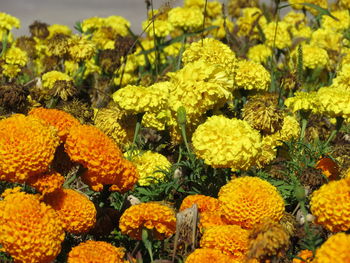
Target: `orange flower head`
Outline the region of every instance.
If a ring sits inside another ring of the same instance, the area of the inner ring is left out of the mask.
[[[57,219],[57,214],[51,207],[39,201],[39,196],[20,192],[20,188],[6,189],[2,196],[4,198],[0,203],[0,242],[2,246],[2,250],[11,255],[15,260],[15,262],[30,263],[49,263],[53,261],[59,253],[61,249],[61,244],[65,236],[61,221]]]
[[[103,189],[103,185],[112,185],[110,190],[122,192],[131,188],[133,184],[137,182],[138,174],[134,166],[124,159],[120,150],[114,141],[97,128],[89,125],[79,125],[71,128],[65,143],[65,150],[73,161],[81,163],[87,170],[87,171],[82,178],[94,191],[100,191]]]
[[[294,258],[292,263],[311,263],[313,258],[313,252],[310,250],[302,250],[297,254],[296,258]]]
[[[336,180],[340,179],[340,174],[339,167],[336,162],[331,159],[332,158],[324,157],[319,160],[316,165],[316,169],[321,169],[324,175],[330,180]]]
[[[248,250],[248,240],[249,230],[244,229],[237,225],[224,225],[222,226],[214,226],[207,229],[204,233],[201,239],[200,244],[201,248],[210,248],[219,250],[223,253],[230,256],[234,259],[240,260],[244,258]]]
[[[329,230],[333,232],[346,231],[350,229],[350,204],[349,200],[350,192],[350,178],[346,178],[336,181],[331,181],[327,184],[323,185],[317,190],[312,193],[310,204],[310,208],[312,213],[316,218],[316,223],[320,224]]]
[[[331,236],[316,250],[315,257],[312,263],[346,263],[350,262],[350,235],[343,233],[338,233]]]
[[[75,234],[79,234],[86,233],[95,225],[96,221],[96,209],[94,203],[91,201],[84,195],[74,190],[70,189],[62,189],[50,194],[45,196],[44,201],[46,203],[55,209],[58,214],[61,221],[63,222],[65,231]]]
[[[56,109],[48,109],[40,107],[39,108],[35,108],[31,110],[28,114],[34,116],[43,120],[57,129],[58,133],[58,135],[62,141],[66,141],[65,140],[70,128],[73,126],[80,125],[80,124],[79,120],[74,117],[70,114],[64,111]]]
[[[190,195],[185,198],[184,199],[180,207],[180,211],[182,211],[188,208],[192,207],[193,204],[196,204],[198,207],[198,211],[201,212],[210,211],[214,211],[219,208],[219,203],[218,199],[208,196],[197,194],[195,195]]]
[[[116,247],[106,242],[102,241],[98,241],[88,240],[87,242],[81,243],[77,246],[72,248],[68,255],[68,263],[84,263],[88,262],[101,263],[122,263],[127,262],[123,260],[125,252],[125,249],[121,247]]]
[[[27,182],[27,183],[39,192],[45,195],[49,193],[51,193],[61,188],[65,180],[65,179],[62,175],[57,172],[49,172],[51,173],[46,173],[36,176],[30,178]]]
[[[55,150],[59,143],[59,139],[57,136],[56,132],[52,127],[47,125],[41,120],[31,116],[27,117],[23,115],[17,114],[0,121],[0,151],[1,155],[0,160],[0,180],[4,180],[14,182],[24,182],[33,176],[44,172],[47,170],[54,157]]]
[[[209,211],[201,212],[200,215],[199,228],[201,231],[202,233],[206,229],[213,226],[227,225],[229,224],[227,220],[225,218],[223,214],[223,212],[221,208],[216,209],[218,210],[213,211]]]
[[[185,263],[210,263],[214,262],[219,263],[236,263],[238,262],[229,256],[224,254],[220,251],[220,250],[208,248],[201,248],[194,250],[186,259]]]
[[[168,206],[153,202],[147,203],[142,203],[132,206],[126,210],[121,217],[119,222],[119,226],[122,233],[127,235],[134,239],[141,240],[142,229],[145,228],[151,230],[154,238],[158,240],[162,240],[169,237],[175,233],[176,227],[176,218],[174,210]]]
[[[284,213],[284,200],[275,187],[269,183],[257,177],[252,177],[246,176],[244,177],[234,178],[220,189],[218,198],[221,203],[221,206],[226,220],[232,224],[236,224],[248,229],[252,229],[256,225],[261,223],[268,219],[274,222],[278,222],[282,217]]]

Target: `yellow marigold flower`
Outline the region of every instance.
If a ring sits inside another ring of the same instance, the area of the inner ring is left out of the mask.
[[[292,41],[291,36],[288,30],[289,26],[290,25],[283,21],[279,21],[278,23],[274,22],[270,22],[270,23],[263,27],[263,32],[265,36],[266,39],[265,44],[270,47],[275,47],[279,49],[282,49],[290,47],[292,45]],[[277,34],[276,32],[277,29]]]
[[[278,222],[282,217],[284,213],[284,201],[283,199],[275,187],[269,183],[257,177],[250,177],[249,176],[237,178],[232,180],[221,188],[218,197],[226,219],[232,224],[236,224],[248,229],[252,229],[256,225],[268,220],[272,222]]]
[[[261,143],[261,138],[259,132],[250,127],[248,123],[244,121],[236,119],[229,119],[223,116],[214,116],[207,119],[205,123],[198,126],[192,137],[192,141],[195,152],[198,157],[204,159],[205,163],[214,167],[222,167],[231,168],[234,170],[245,170],[249,168],[259,154]]]
[[[83,194],[71,189],[61,189],[45,196],[44,202],[52,207],[57,213],[59,217],[63,224],[64,230],[71,233],[78,234],[86,233],[95,225],[96,221],[96,209],[94,203],[91,201]]]
[[[49,89],[53,89],[56,81],[65,81],[69,82],[74,80],[71,77],[64,73],[57,71],[50,71],[44,74],[43,73],[42,79],[43,83],[43,87]]]
[[[333,81],[332,86],[339,88],[345,89],[350,91],[350,64],[344,63],[342,66],[341,70],[337,72],[337,76],[331,81]]]
[[[91,40],[89,40],[87,36],[80,36],[74,35],[69,39],[68,44],[68,52],[72,59],[76,62],[82,61],[84,60],[88,60],[95,54],[95,50],[96,48],[94,44]]]
[[[184,6],[187,7],[191,7],[204,8],[205,4],[205,0],[184,0]]]
[[[317,98],[317,93],[315,92],[304,92],[300,91],[302,92],[296,92],[294,93],[294,97],[287,98],[284,103],[287,107],[288,108],[294,113],[300,110],[306,111],[310,111],[314,113],[318,113],[320,105],[320,103]]]
[[[307,18],[305,14],[301,12],[296,12],[293,10],[289,12],[283,17],[283,21],[289,24],[291,28],[297,24],[303,23],[303,24],[307,23]]]
[[[239,37],[246,36],[244,37],[249,37],[251,39],[255,39],[259,38],[258,28],[257,27],[257,23],[261,27],[265,26],[267,22],[262,12],[259,8],[255,7],[247,7],[242,10],[242,14],[243,15],[238,18],[236,23],[238,27],[238,31],[237,34]]]
[[[91,17],[83,20],[81,24],[83,32],[92,31],[102,27],[103,25],[103,21],[104,19],[100,17],[98,17],[94,16],[96,17]]]
[[[160,82],[148,87],[129,85],[116,91],[112,96],[113,100],[123,109],[133,114],[145,112],[156,112],[166,107],[168,103],[169,85],[172,85],[168,82]]]
[[[137,183],[142,186],[146,186],[152,184],[158,183],[164,180],[166,174],[158,170],[170,170],[171,164],[164,155],[155,152],[147,151],[133,157],[131,161],[136,167],[139,172],[140,177]]]
[[[5,76],[9,77],[10,78],[15,78],[21,70],[20,66],[11,64],[3,64],[5,65],[1,65],[2,72],[1,73]]]
[[[328,54],[326,50],[315,45],[305,44],[302,45],[303,64],[303,68],[315,69],[318,68],[325,68],[329,63],[329,59]],[[298,49],[295,49],[291,54],[291,63],[296,69],[297,65]]]
[[[311,202],[310,202],[312,214],[316,217],[316,222],[321,225],[325,227],[329,230],[333,232],[344,231],[350,229],[350,203],[347,201],[350,194],[350,179],[342,179],[337,181],[332,181],[322,186],[318,190],[314,191],[311,197]]]
[[[337,233],[337,234],[330,236],[316,251],[315,257],[312,263],[330,263],[328,262],[337,263],[345,263],[350,262],[350,235],[343,233]]]
[[[268,58],[272,56],[272,49],[269,47],[263,44],[259,44],[252,47],[248,50],[247,57],[251,60],[256,63],[267,63]]]
[[[44,90],[43,89],[43,94],[47,94],[55,96],[59,96],[62,100],[66,101],[69,98],[67,97],[71,97],[76,93],[76,89],[74,87],[73,80],[70,76],[65,73],[64,73],[57,71],[50,71],[42,75],[43,86]]]
[[[56,212],[49,206],[39,201],[39,196],[27,194],[20,191],[19,188],[5,190],[2,196],[4,198],[0,202],[0,242],[2,246],[2,250],[10,254],[15,260],[15,262],[36,263],[48,263],[53,261],[59,253],[61,249],[61,242],[63,242],[65,234],[60,221],[57,218]]]
[[[221,17],[218,17],[214,20],[210,22],[210,25],[219,27],[209,31],[212,36],[218,39],[222,39],[225,38],[226,34],[227,31],[232,32],[233,32],[234,26],[233,22],[229,19],[225,17],[226,18],[219,16]],[[210,1],[208,4],[211,3]]]
[[[286,231],[280,223],[266,221],[258,225],[253,228],[249,235],[249,245],[248,258],[253,259],[258,259],[260,263],[275,257],[283,257],[288,249],[290,244],[290,236]]]
[[[349,9],[350,7],[350,1],[348,0],[340,0],[339,3],[340,6],[346,9]]]
[[[318,11],[315,9],[311,7],[304,5],[300,5],[303,3],[308,3],[316,5],[326,9],[328,8],[328,1],[326,0],[306,0],[308,1],[302,0],[288,0],[288,1],[292,8],[297,9],[299,10],[304,8],[313,14],[316,15],[318,14]]]
[[[340,48],[341,48],[342,42],[343,37],[342,34],[329,29],[320,28],[312,32],[311,38],[310,45],[315,46],[317,46],[326,50],[330,50],[339,52]]]
[[[115,15],[114,15],[104,18],[103,19],[103,24],[104,26],[112,28],[116,35],[119,35],[123,37],[127,36],[129,33],[128,28],[130,28],[130,24],[131,25],[129,21],[123,17]]]
[[[247,90],[267,90],[270,84],[271,79],[270,74],[261,64],[256,63],[252,61],[243,60],[237,63],[237,67],[234,78],[236,88],[241,88]]]
[[[299,257],[297,258],[293,258],[293,262],[291,263],[311,263],[313,258],[313,252],[310,250],[301,250],[297,255],[296,257]]]
[[[225,225],[221,226],[214,226],[206,230],[203,235],[200,241],[200,248],[208,248],[220,250],[222,253],[232,257],[234,259],[239,260],[243,260],[248,250],[248,239],[249,231],[244,229],[237,225]]]
[[[180,211],[182,211],[188,208],[192,207],[192,205],[196,204],[199,212],[212,211],[213,211],[217,210],[219,206],[219,202],[218,199],[208,196],[197,194],[195,195],[190,195],[185,198],[184,199],[180,207]]]
[[[6,50],[6,51],[4,59],[7,64],[22,66],[22,67],[26,65],[28,61],[28,57],[26,52],[17,47],[13,46]]]
[[[193,31],[198,29],[202,26],[203,20],[203,15],[202,11],[198,8],[176,7],[171,9],[168,13],[168,21],[175,27],[181,28],[185,31]]]
[[[342,117],[346,119],[350,117],[350,94],[349,90],[341,87],[330,86],[328,87],[324,87],[320,88],[317,92],[317,97],[321,104],[320,112],[330,117]]]
[[[170,90],[169,100],[168,104],[173,112],[177,112],[177,109],[181,106],[185,107],[187,115],[191,122],[193,117],[194,118],[201,115],[208,110],[225,103],[228,99],[232,98],[232,94],[233,82],[232,77],[227,74],[226,69],[217,64],[209,64],[204,60],[201,59],[191,63],[187,63],[180,71],[168,73],[171,79],[170,80],[173,85]]]
[[[72,33],[71,29],[68,26],[64,25],[56,24],[54,24],[47,27],[49,33],[48,39],[50,39],[56,35],[58,34],[62,34],[68,36],[70,36]]]
[[[106,242],[102,241],[97,241],[89,240],[80,244],[72,248],[68,255],[68,263],[84,263],[88,262],[101,263],[123,263],[127,261],[124,261],[125,249],[122,247],[116,247]]]
[[[204,60],[207,63],[214,64],[218,64],[222,66],[227,72],[230,76],[234,71],[235,64],[236,62],[236,58],[235,53],[231,50],[229,46],[226,45],[220,41],[212,38],[206,38],[202,41],[194,42],[189,46],[185,49],[182,57],[182,61],[186,64],[200,60]]]
[[[47,125],[41,120],[30,116],[26,117],[23,115],[13,115],[10,117],[0,121],[0,150],[1,154],[0,163],[0,179],[15,182],[21,182],[25,181],[31,177],[40,173],[45,172],[53,159],[56,148],[59,144],[59,140],[54,129]]]
[[[166,126],[166,124],[169,118],[169,114],[170,114],[168,109],[166,109],[158,112],[159,113],[147,112],[145,113],[142,118],[142,126],[144,127],[151,128],[156,130],[161,131],[165,130]]]
[[[8,31],[12,30],[13,27],[19,28],[20,26],[20,20],[15,17],[3,12],[0,12],[0,31],[6,30]]]
[[[186,259],[185,263],[208,263],[212,262],[221,263],[235,263],[238,262],[230,257],[230,256],[223,254],[220,250],[216,249],[206,248],[198,248],[200,249],[195,249]]]
[[[46,173],[36,176],[30,178],[26,183],[27,183],[38,191],[44,195],[51,193],[61,188],[65,180],[65,179],[62,175],[57,172],[49,172],[51,173]]]
[[[28,114],[36,117],[43,120],[44,121],[53,126],[57,129],[58,133],[58,135],[62,141],[66,141],[65,140],[69,132],[69,129],[73,126],[80,125],[80,124],[79,120],[75,118],[70,114],[61,110],[55,109],[47,109],[43,108],[39,107],[41,108],[35,108],[31,110]]]
[[[142,25],[143,31],[144,29],[150,37],[154,37],[154,33],[156,37],[165,37],[169,35],[174,29],[173,24],[168,21],[168,19],[163,19],[163,15],[158,12],[162,12],[158,10],[154,10],[154,18],[152,18],[152,14],[150,11],[148,19],[143,22]]]
[[[142,203],[134,205],[127,209],[125,211],[121,217],[119,222],[119,226],[122,233],[127,235],[134,239],[141,240],[142,229],[145,228],[152,231],[153,238],[158,240],[162,240],[169,237],[175,233],[176,225],[176,219],[174,210],[164,205],[158,203],[150,202],[148,203]]]
[[[277,155],[277,151],[276,146],[270,139],[265,139],[266,137],[268,138],[269,136],[265,136],[262,140],[262,145],[260,151],[260,153],[257,158],[254,164],[256,166],[259,168],[261,168],[268,164],[273,160],[275,159]]]
[[[123,186],[129,186],[136,183],[138,179],[138,174],[134,166],[133,166],[123,158],[120,150],[114,141],[96,127],[87,125],[79,125],[71,127],[65,143],[65,150],[73,161],[81,163],[84,167],[88,169],[86,173],[84,173],[82,179],[95,191],[100,191],[103,189],[103,185],[112,185],[110,189],[119,189]]]
[[[333,18],[329,16],[322,16],[321,27],[323,28],[330,29],[334,31],[342,31],[347,29],[350,25],[350,16],[348,11],[346,10],[339,10],[331,12],[332,15],[338,19],[339,20],[336,20]]]

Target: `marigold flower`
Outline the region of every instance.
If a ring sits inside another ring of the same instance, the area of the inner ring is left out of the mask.
[[[327,52],[326,49],[317,46],[312,44],[302,44],[301,46],[303,61],[303,68],[315,69],[318,68],[325,68],[329,63],[329,57]],[[291,53],[291,62],[292,67],[296,68],[297,66],[297,60],[299,52],[297,48]]]
[[[43,91],[44,94],[49,94],[55,96],[59,96],[62,100],[66,101],[69,97],[73,96],[76,92],[76,91],[73,84],[73,78],[72,78],[65,73],[57,71],[50,71],[42,75],[43,86],[44,90]]]
[[[268,58],[272,56],[272,49],[269,47],[263,44],[259,44],[252,47],[248,50],[247,57],[251,60],[256,63],[267,63]]]
[[[330,263],[328,262],[337,263],[345,263],[350,262],[350,235],[343,233],[338,233],[329,237],[316,251],[314,260],[311,262],[316,263]]]
[[[108,28],[112,28],[115,35],[119,35],[123,37],[129,35],[129,29],[131,25],[129,21],[123,17],[121,16],[120,16],[115,15],[104,18],[103,19],[103,25]]]
[[[52,161],[54,157],[55,150],[59,143],[59,139],[54,129],[46,124],[41,120],[31,116],[26,117],[26,116],[17,114],[0,121],[0,150],[1,154],[0,163],[0,179],[15,182],[23,182],[35,175],[45,172]]]
[[[293,262],[291,263],[311,263],[313,258],[313,252],[310,250],[302,250],[295,256],[298,258],[293,258]]]
[[[198,8],[176,7],[171,9],[168,13],[168,21],[175,27],[181,28],[185,31],[193,31],[197,29],[199,29],[203,22],[203,15],[202,11]]]
[[[267,90],[270,84],[271,79],[270,74],[261,64],[254,63],[256,62],[243,60],[237,63],[237,68],[235,71],[234,79],[236,88],[241,88],[247,90]]]
[[[324,87],[320,88],[317,92],[317,97],[321,104],[320,112],[330,117],[342,117],[346,119],[350,117],[350,94],[349,90],[341,87],[330,86],[328,87]]]
[[[12,30],[13,27],[19,28],[20,26],[20,20],[15,17],[3,12],[0,12],[0,31],[6,30],[8,31]]]
[[[235,170],[242,169],[248,169],[254,161],[257,156],[258,156],[261,144],[261,138],[259,132],[250,127],[248,123],[244,121],[236,119],[229,119],[223,116],[214,116],[207,119],[205,123],[198,126],[192,137],[192,141],[195,152],[198,157],[204,159],[205,163],[214,167],[224,167],[231,168]]]
[[[275,187],[268,182],[256,177],[250,177],[247,176],[233,179],[221,188],[218,196],[225,218],[232,224],[240,225],[244,228],[250,229],[266,220],[270,220],[272,222],[278,222],[282,217],[284,213],[284,201],[283,199]]]
[[[57,218],[56,212],[49,206],[39,201],[39,196],[27,194],[20,191],[20,187],[13,189],[7,189],[2,195],[4,199],[0,201],[0,242],[2,246],[2,250],[8,253],[14,258],[16,262],[35,263],[49,263],[53,261],[59,253],[61,249],[61,242],[63,242],[65,234],[60,221]]]
[[[1,73],[5,76],[10,78],[14,78],[21,72],[21,68],[17,65],[7,64],[3,64],[5,65],[1,65],[2,71]]]
[[[242,14],[237,20],[238,31],[237,34],[240,37],[245,36],[250,38],[251,39],[255,39],[259,38],[258,28],[257,25],[261,27],[265,26],[267,22],[262,12],[259,8],[255,7],[247,7],[242,10]]]
[[[71,57],[75,62],[79,62],[84,60],[88,60],[94,55],[96,47],[95,47],[94,43],[90,40],[89,40],[87,36],[80,36],[74,35],[69,39],[68,44],[68,52]]]
[[[53,126],[57,129],[58,133],[58,135],[62,141],[66,141],[65,140],[69,132],[69,129],[73,126],[80,125],[80,122],[70,114],[58,109],[46,109],[41,107],[39,108],[33,108],[28,114],[32,116],[34,116],[44,121]]]
[[[127,235],[134,239],[141,240],[142,229],[145,228],[151,230],[154,238],[158,240],[162,240],[169,237],[175,233],[176,225],[176,219],[174,210],[164,205],[157,203],[152,202],[148,203],[142,203],[132,206],[126,210],[121,217],[119,223],[120,228],[122,233]]]
[[[103,189],[103,185],[112,185],[110,189],[119,189],[123,186],[128,186],[128,190],[130,188],[132,183],[136,183],[139,176],[134,166],[124,159],[120,150],[114,141],[96,127],[87,125],[80,125],[71,127],[65,143],[65,150],[73,161],[81,163],[84,167],[88,169],[83,175],[82,179],[95,191],[100,191]]]
[[[195,249],[186,259],[185,263],[200,263],[198,262],[207,263],[213,262],[220,263],[236,263],[237,261],[233,259],[229,256],[224,254],[219,250],[218,249],[204,248],[198,248],[200,249]]]
[[[332,11],[332,15],[338,19],[336,20],[329,16],[322,17],[321,26],[323,28],[332,29],[330,30],[337,31],[342,32],[342,31],[347,29],[350,25],[350,16],[347,10],[335,10],[337,11]]]
[[[26,183],[27,183],[38,191],[44,195],[51,193],[61,188],[65,180],[65,179],[62,175],[57,172],[49,172],[51,173],[46,173],[36,176],[30,178]]]
[[[145,186],[163,181],[166,175],[164,172],[158,170],[170,170],[171,164],[165,156],[161,154],[154,152],[150,151],[146,151],[146,152],[133,156],[131,160],[136,167],[139,172],[140,176],[138,181],[138,185]]]
[[[17,65],[22,67],[26,65],[28,61],[28,57],[26,52],[19,48],[14,46],[11,46],[8,50],[7,48],[4,58],[6,63],[12,65]]]
[[[318,10],[315,9],[311,7],[305,5],[301,5],[302,3],[306,3],[305,2],[304,0],[288,0],[288,1],[292,8],[296,9],[300,9],[299,10],[304,8],[310,12],[315,15],[318,13]],[[317,6],[319,6],[326,9],[328,8],[328,1],[326,0],[308,0],[307,3],[313,4]]]
[[[121,247],[116,247],[106,242],[102,241],[97,241],[89,240],[80,244],[72,248],[68,255],[68,263],[84,263],[88,262],[101,263],[124,263],[125,248]]]
[[[57,213],[64,226],[64,230],[71,233],[78,234],[86,233],[95,225],[96,221],[96,209],[94,203],[88,199],[85,195],[76,191],[72,189],[61,189],[44,197],[44,202],[51,206]]]
[[[198,226],[201,232],[205,232],[205,230],[209,228],[214,226],[229,225],[229,223],[225,218],[222,210],[221,207],[218,207],[218,209],[214,211],[205,211],[200,213],[199,225]]]
[[[243,229],[237,225],[225,225],[221,226],[214,226],[207,229],[204,233],[200,241],[201,248],[208,248],[220,250],[222,253],[227,255],[237,260],[242,260],[245,256],[248,250],[248,240],[249,230]]]
[[[271,22],[267,24],[267,25],[263,27],[263,32],[265,36],[266,39],[265,44],[271,48],[275,47],[279,49],[282,49],[290,47],[292,45],[292,41],[291,36],[288,30],[288,29],[290,25],[287,23],[283,21],[279,21],[278,23],[274,22]]]
[[[318,113],[320,105],[320,102],[318,101],[317,94],[316,92],[294,92],[294,97],[290,97],[285,100],[285,105],[294,113],[300,110],[306,111],[310,111],[314,113]]]
[[[68,26],[64,25],[56,24],[51,24],[53,25],[49,25],[47,28],[49,32],[48,40],[49,39],[50,39],[56,35],[60,34],[68,36],[70,36],[72,32],[70,28]]]
[[[213,211],[217,210],[219,206],[219,202],[218,199],[208,196],[197,194],[195,195],[190,195],[184,198],[182,202],[179,210],[182,211],[188,208],[192,207],[192,205],[196,204],[199,212],[212,211]]]
[[[350,193],[350,179],[345,178],[337,181],[332,181],[322,186],[317,190],[312,193],[310,204],[311,212],[316,218],[316,222],[321,225],[325,227],[329,230],[333,232],[344,231],[350,229],[350,204],[347,200]]]
[[[341,33],[335,32],[333,30],[326,28],[320,28],[312,32],[310,44],[314,46],[317,46],[326,50],[329,50],[339,52],[340,49],[343,44],[342,43],[343,37]]]
[[[332,80],[332,86],[342,88],[349,90],[350,78],[350,63],[349,65],[347,61],[344,61],[340,71],[337,72],[337,76]],[[349,52],[348,54],[350,54]]]

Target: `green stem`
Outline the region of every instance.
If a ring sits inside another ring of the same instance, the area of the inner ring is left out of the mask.
[[[141,125],[143,114],[138,114],[137,116],[137,120],[136,124],[135,129],[133,140],[133,142],[131,150],[133,152],[137,145],[137,141],[138,135],[141,129]]]
[[[186,148],[188,153],[191,153],[189,145],[187,139],[186,129],[185,125],[180,125],[181,132]]]
[[[178,59],[176,67],[176,70],[179,70],[181,66],[182,55],[184,51],[186,42],[186,34],[184,33],[182,37],[181,46],[179,53]]]
[[[307,119],[303,118],[302,121],[301,131],[300,138],[301,141],[304,139],[307,125],[308,121]]]
[[[326,142],[326,145],[328,145],[335,137],[337,133],[338,133],[342,126],[344,119],[343,117],[336,117],[336,129],[332,131]]]

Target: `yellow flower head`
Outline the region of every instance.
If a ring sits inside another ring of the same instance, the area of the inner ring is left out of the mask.
[[[235,53],[231,50],[229,46],[226,45],[220,41],[212,38],[206,38],[202,41],[194,42],[183,52],[182,61],[186,64],[200,60],[204,60],[207,63],[214,64],[218,64],[222,66],[226,70],[229,75],[234,72],[234,67],[236,62],[236,58]]]
[[[68,52],[71,57],[75,62],[79,62],[84,60],[88,60],[95,54],[95,50],[96,48],[93,42],[90,40],[85,36],[80,36],[74,35],[69,39],[68,46]]]
[[[237,262],[230,257],[230,256],[223,254],[220,250],[216,249],[208,248],[198,248],[193,251],[186,259],[185,263],[200,263],[198,262],[205,263],[209,263],[213,262],[220,263],[233,263]]]
[[[326,0],[306,0],[308,1],[302,0],[288,0],[288,1],[292,8],[299,10],[304,8],[313,14],[316,15],[318,14],[318,11],[315,9],[309,6],[303,5],[300,4],[304,3],[308,3],[316,5],[326,9],[328,8],[328,1]]]
[[[114,33],[123,37],[127,36],[129,33],[128,28],[130,28],[130,24],[131,25],[129,21],[123,17],[115,15],[114,15],[104,18],[103,19],[103,24],[105,27],[109,27],[113,29]]]
[[[83,194],[71,189],[62,189],[50,194],[45,196],[44,202],[52,207],[57,213],[64,226],[64,230],[71,233],[78,234],[86,233],[95,225],[96,221],[96,209],[94,203],[92,202]]]
[[[267,63],[268,58],[272,56],[272,49],[264,44],[259,44],[252,47],[248,50],[247,57],[252,61],[256,63]]]
[[[53,109],[47,109],[43,108],[39,107],[41,108],[35,108],[31,110],[28,114],[36,117],[55,127],[58,131],[58,135],[62,141],[66,141],[65,140],[69,132],[69,129],[73,126],[80,125],[80,124],[79,120],[75,118],[71,115],[61,110]]]
[[[18,188],[5,190],[2,196],[4,199],[0,201],[0,242],[2,246],[2,250],[8,253],[14,258],[16,262],[35,263],[39,262],[46,263],[52,262],[60,252],[61,248],[61,242],[63,242],[65,234],[60,221],[57,217],[56,212],[49,206],[39,201],[39,197],[35,195],[31,195],[20,191],[19,186]]]
[[[81,25],[83,32],[92,31],[93,31],[102,27],[104,19],[100,17],[89,17],[91,18],[84,19],[81,24]]]
[[[43,73],[42,79],[43,83],[43,87],[49,89],[53,89],[56,81],[65,81],[70,82],[74,80],[71,77],[64,73],[57,71],[51,71],[44,74]]]
[[[41,120],[34,117],[21,115],[13,115],[10,117],[0,121],[0,150],[1,154],[0,163],[0,179],[15,182],[23,182],[27,180],[31,177],[46,171],[54,157],[55,150],[59,143],[59,139],[54,129],[46,124]]]
[[[257,24],[261,27],[263,27],[267,23],[265,18],[262,12],[259,8],[255,7],[247,7],[242,10],[242,16],[240,16],[237,20],[238,31],[237,34],[239,37],[243,36],[248,37],[251,39],[257,39],[259,36]]]
[[[56,24],[54,24],[47,27],[47,28],[49,32],[48,40],[54,37],[56,35],[60,34],[68,36],[70,36],[72,33],[71,29],[68,26],[64,25]]]
[[[152,231],[153,238],[158,240],[162,240],[169,237],[175,233],[176,225],[176,219],[174,210],[164,205],[157,203],[152,202],[148,203],[142,203],[132,206],[126,210],[121,217],[119,222],[119,226],[122,233],[127,235],[134,239],[141,240],[142,229],[145,228]]]
[[[229,119],[223,116],[214,116],[207,119],[205,123],[198,126],[192,137],[192,141],[195,152],[198,157],[204,159],[205,163],[214,167],[222,167],[231,168],[234,170],[240,169],[245,170],[249,168],[259,154],[261,143],[261,138],[259,132],[250,127],[246,121],[235,119]]]
[[[324,49],[315,45],[307,44],[302,44],[303,67],[304,68],[314,69],[319,68],[325,68],[329,63],[329,59],[327,51]],[[292,67],[296,68],[297,66],[298,49],[296,48],[291,54],[291,59],[290,63]]]
[[[284,201],[283,199],[275,187],[269,183],[257,177],[249,177],[247,176],[234,179],[220,189],[218,198],[221,203],[225,218],[232,224],[236,224],[248,229],[253,229],[256,225],[268,220],[272,222],[278,222],[282,217],[284,213]]]
[[[270,84],[271,79],[270,74],[261,64],[256,63],[252,61],[243,60],[237,63],[237,67],[234,78],[236,88],[241,88],[247,90],[267,90]]]
[[[311,38],[310,45],[315,46],[317,46],[326,50],[330,50],[339,52],[340,48],[341,48],[342,42],[343,37],[341,33],[336,32],[328,28],[320,28],[312,32]]]
[[[218,27],[209,31],[212,36],[218,39],[222,39],[225,38],[227,31],[232,32],[234,28],[234,24],[233,23],[230,19],[219,16],[219,17],[214,20],[213,19],[210,23],[210,25]],[[221,11],[221,8],[220,9]]]
[[[197,194],[195,195],[190,195],[185,198],[182,202],[181,206],[180,207],[180,211],[182,211],[188,208],[192,207],[192,205],[196,204],[199,212],[213,211],[217,210],[219,206],[219,202],[218,199],[208,196]]]
[[[348,201],[348,197],[350,194],[350,179],[342,179],[337,181],[332,181],[324,185],[320,188],[313,192],[310,203],[311,207],[311,212],[316,218],[316,222],[321,225],[325,227],[329,230],[333,232],[344,231],[350,229],[350,205]]]
[[[310,111],[314,113],[318,113],[320,105],[320,104],[317,98],[316,92],[304,92],[300,91],[302,92],[296,92],[294,93],[294,97],[287,98],[284,103],[287,107],[288,108],[294,113],[300,110],[306,111]]]
[[[72,160],[80,163],[87,169],[82,178],[94,191],[100,191],[103,189],[103,185],[112,185],[110,189],[114,189],[116,191],[125,191],[130,189],[138,180],[138,174],[135,167],[126,160],[124,159],[120,150],[114,141],[96,127],[87,125],[78,125],[71,128],[65,143],[65,150]],[[128,189],[121,188],[128,185]]]
[[[322,20],[321,25],[322,28],[329,29],[335,31],[340,32],[349,28],[350,24],[350,16],[348,10],[339,10],[331,12],[332,15],[338,19],[339,20],[336,20],[333,18],[329,16],[322,16]]]
[[[175,27],[182,29],[185,31],[193,31],[198,29],[202,26],[203,22],[203,15],[202,10],[198,8],[176,7],[172,9],[171,9],[168,14],[168,19],[171,24]]]
[[[343,233],[337,233],[337,234],[330,236],[316,251],[315,257],[312,263],[330,263],[328,262],[337,263],[345,263],[350,262],[350,235]]]
[[[289,26],[290,26],[287,22],[281,21],[277,22],[279,23],[273,22],[271,22],[267,24],[267,25],[263,27],[263,31],[266,39],[265,44],[271,48],[275,47],[279,49],[282,49],[290,47],[292,45],[292,41],[291,36],[288,30]]]
[[[20,20],[15,17],[3,12],[0,12],[0,31],[6,30],[8,31],[12,30],[13,27],[19,28],[20,26]]]
[[[350,64],[345,63],[344,65],[343,63],[341,70],[337,72],[337,76],[332,80],[333,82],[332,86],[339,88],[345,89],[349,91],[350,91]]]
[[[158,170],[170,170],[171,164],[164,155],[155,152],[149,151],[145,152],[140,154],[133,157],[131,161],[136,167],[139,172],[140,176],[139,181],[138,179],[138,184],[142,186],[146,186],[151,184],[155,184],[164,181],[165,173]]]
[[[28,184],[44,195],[49,194],[47,193],[52,193],[57,190],[61,188],[65,180],[65,179],[62,175],[57,172],[48,172],[50,173],[45,173],[37,176],[31,177],[27,182]]]
[[[28,61],[28,57],[26,52],[17,47],[13,46],[6,50],[5,56],[4,58],[6,63],[12,65],[17,65],[22,67],[26,65]]]
[[[80,244],[72,248],[68,255],[68,263],[84,263],[88,262],[101,263],[124,263],[125,248],[120,247],[116,247],[106,242],[102,241],[97,241],[89,240]]]
[[[324,87],[320,88],[317,92],[317,97],[321,104],[320,112],[330,117],[342,117],[346,119],[350,117],[350,94],[349,90],[341,87],[330,86],[328,87]]]
[[[243,229],[237,225],[225,225],[221,226],[214,226],[206,230],[203,235],[200,241],[200,248],[208,248],[220,250],[222,253],[227,255],[234,259],[239,260],[243,260],[248,250],[248,240],[249,230]]]

